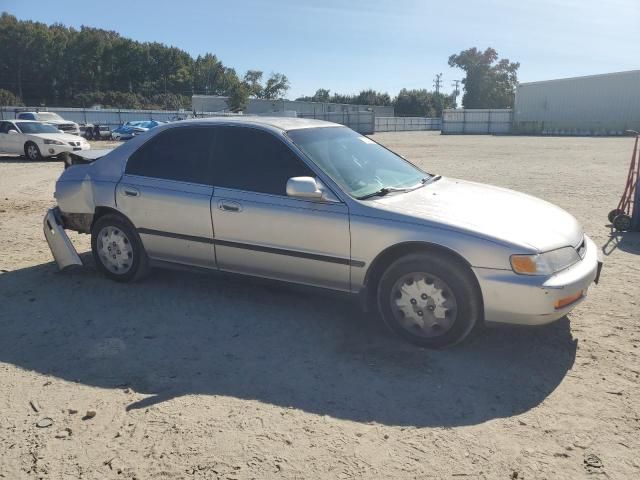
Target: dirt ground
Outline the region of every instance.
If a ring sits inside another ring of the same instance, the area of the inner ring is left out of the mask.
[[[54,181],[62,170],[61,162],[0,158],[0,478],[92,479],[409,478],[529,479],[640,478],[640,305],[640,234],[611,235],[606,219],[623,187],[632,145],[629,138],[563,138],[451,136],[416,132],[379,134],[374,137],[432,172],[519,189],[556,203],[574,214],[606,254],[601,284],[590,289],[589,298],[565,320],[537,329],[490,329],[470,342],[446,351],[424,351],[402,343],[362,315],[350,299],[230,277],[157,270],[144,283],[123,286],[100,277],[86,253],[87,266],[73,272],[58,273],[42,234],[42,216],[53,200]],[[81,253],[90,249],[87,235],[71,236]]]

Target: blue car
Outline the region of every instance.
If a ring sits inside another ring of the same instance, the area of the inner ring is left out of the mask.
[[[113,140],[128,140],[157,126],[167,123],[154,120],[148,120],[146,121],[130,121],[115,129],[111,132]]]

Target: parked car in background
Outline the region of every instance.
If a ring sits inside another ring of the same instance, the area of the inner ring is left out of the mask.
[[[0,152],[18,155],[24,155],[31,160],[38,160],[44,157],[50,157],[71,152],[89,149],[90,145],[84,138],[62,132],[49,123],[28,120],[0,121]]]
[[[74,122],[66,120],[56,113],[52,112],[19,112],[15,118],[19,120],[30,120],[42,122],[54,125],[57,129],[69,134],[80,135],[80,129],[78,124]]]
[[[601,266],[598,248],[571,214],[540,199],[506,189],[429,174],[388,149],[346,127],[324,121],[279,117],[189,119],[159,127],[87,164],[70,166],[58,180],[55,191],[58,208],[47,211],[43,230],[59,267],[82,264],[64,229],[90,233],[95,266],[110,279],[123,282],[142,278],[151,264],[200,267],[337,290],[357,295],[366,309],[378,312],[389,328],[407,340],[423,347],[440,347],[456,344],[488,322],[528,325],[542,325],[563,317],[585,298],[591,283],[598,280]]]
[[[147,131],[165,123],[167,123],[154,120],[149,120],[145,121],[130,121],[112,131],[111,135],[114,140],[128,140]]]
[[[112,138],[111,130],[108,126],[104,125],[93,124],[89,123],[90,124],[81,124],[80,127],[81,135],[88,140],[108,140]]]

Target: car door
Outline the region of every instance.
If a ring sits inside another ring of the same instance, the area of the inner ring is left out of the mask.
[[[216,139],[213,154],[213,172],[214,194],[211,207],[215,236],[215,248],[218,267],[223,270],[348,291],[350,279],[350,241],[348,207],[343,203],[314,201],[286,196],[286,183],[289,178],[297,176],[315,176],[314,172],[274,133],[256,128],[241,126],[225,126],[216,128]]]
[[[23,154],[22,144],[20,141],[23,136],[21,133],[9,133],[10,130],[14,130],[18,132],[18,130],[14,123],[7,121],[0,122],[0,152],[12,154]]]
[[[150,259],[209,268],[215,268],[215,263],[210,205],[213,190],[210,180],[210,157],[212,142],[212,130],[206,127],[194,126],[181,126],[165,130],[154,136],[129,157],[123,177],[116,188],[116,205],[135,225]]]

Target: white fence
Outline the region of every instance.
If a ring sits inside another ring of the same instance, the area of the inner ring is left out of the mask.
[[[375,117],[375,132],[408,131],[440,130],[441,126],[441,118],[416,117]]]
[[[442,125],[441,134],[507,134],[511,132],[512,126],[512,109],[450,109],[443,111]]]
[[[0,107],[0,120],[14,119],[20,111],[46,111],[58,113],[64,119],[81,124],[98,124],[102,126],[107,126],[113,129],[128,121],[145,120],[174,121],[194,117],[192,112],[181,110],[177,111],[155,110],[102,109],[91,109],[54,107],[43,109],[32,107]],[[329,112],[297,113],[298,118],[315,118],[345,125],[363,134],[374,134],[374,122],[375,116],[374,112]],[[234,115],[229,113],[209,112],[196,112],[195,117],[203,117]],[[275,116],[282,112],[276,112]]]

